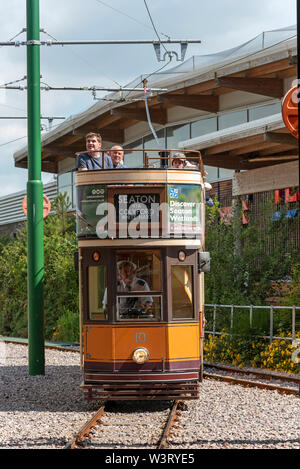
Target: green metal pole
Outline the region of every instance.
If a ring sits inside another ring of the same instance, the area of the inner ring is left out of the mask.
[[[28,249],[28,313],[29,375],[45,375],[44,338],[43,288],[44,276],[43,228],[43,185],[41,179],[41,141],[40,118],[40,46],[34,42],[40,40],[39,11],[39,0],[27,0],[26,4],[27,20],[27,88],[28,146],[28,176],[27,189]]]

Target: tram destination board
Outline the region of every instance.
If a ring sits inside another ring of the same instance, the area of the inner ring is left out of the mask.
[[[77,237],[82,238],[106,238],[131,237],[159,237],[180,237],[185,236],[192,237],[201,235],[202,231],[201,186],[192,184],[167,184],[163,187],[135,187],[131,185],[126,187],[116,186],[108,186],[104,184],[91,184],[77,187]]]
[[[114,205],[117,223],[130,223],[132,220],[137,219],[142,222],[159,222],[160,200],[160,193],[139,193],[119,194],[114,194]]]

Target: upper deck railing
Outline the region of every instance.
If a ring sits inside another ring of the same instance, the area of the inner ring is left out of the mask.
[[[161,169],[173,169],[200,170],[203,178],[205,178],[205,172],[201,152],[195,150],[167,149],[163,148],[159,149],[129,149],[127,148],[122,150],[125,157],[129,154],[134,153],[138,153],[142,155],[142,162],[138,162],[136,166],[132,165],[132,161],[128,160],[130,164],[128,168],[133,168],[146,169],[150,168]],[[105,156],[110,154],[113,150],[111,149],[101,149],[98,153],[100,152],[100,155],[102,168],[106,169],[105,166]],[[76,152],[76,156],[87,153],[87,149],[82,151]],[[116,167],[113,169],[123,169],[124,167]]]

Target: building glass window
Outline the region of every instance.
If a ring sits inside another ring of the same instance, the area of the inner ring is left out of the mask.
[[[69,172],[61,174],[58,177],[58,188],[60,191],[61,187],[63,187],[68,186],[72,184],[72,172]]]
[[[220,130],[234,126],[248,122],[247,121],[247,110],[239,110],[241,111],[237,111],[220,115],[218,119],[219,126],[219,130]]]
[[[190,124],[183,124],[185,125],[180,125],[167,128],[167,148],[173,149],[177,149],[178,147],[178,142],[185,140],[188,140],[190,137]]]
[[[69,201],[70,205],[69,209],[73,209],[76,205],[76,198],[75,200],[74,196],[73,183],[74,185],[73,176],[73,172],[69,172],[58,175],[58,192],[62,194],[65,194],[68,201]]]
[[[223,168],[219,168],[219,179],[231,179],[233,177],[234,171],[234,170]]]
[[[148,158],[148,162],[150,167],[160,167],[160,160],[156,158],[158,157],[159,157],[158,151],[147,151]],[[144,149],[155,149],[157,148],[157,144],[155,139],[153,135],[152,134],[147,136],[143,138],[144,145]],[[159,148],[164,150],[165,146],[165,129],[162,129],[158,131],[156,133],[159,141]],[[150,156],[155,157],[155,158],[150,158],[152,157]]]
[[[74,181],[73,186],[73,203],[72,207],[75,208],[76,208],[77,202],[76,185]]]
[[[187,319],[194,318],[193,293],[193,286],[192,265],[171,265],[171,279],[172,301],[172,313],[174,319]]]
[[[116,259],[117,265],[117,276],[116,280],[117,290],[117,309],[118,319],[123,320],[133,319],[137,320],[160,320],[162,312],[162,303],[161,256],[160,250],[134,251],[127,250],[117,251]]]
[[[218,179],[218,168],[216,167],[210,166],[206,166],[205,164],[204,168],[207,173],[206,178],[207,182],[210,182]]]
[[[254,108],[250,108],[249,111],[249,121],[251,121],[269,116],[269,115],[273,115],[281,112],[281,104],[279,101],[278,103],[274,103],[269,105],[259,106]]]
[[[124,165],[129,168],[136,168],[143,167],[144,165],[144,155],[142,150],[143,148],[142,138],[128,145],[124,146],[125,153],[124,156]],[[141,149],[141,151],[135,151],[131,152],[126,150],[127,149]]]
[[[89,266],[88,271],[88,287],[89,297],[88,320],[107,320],[107,301],[106,297],[107,293],[106,274],[106,266],[101,265],[99,266]]]
[[[218,118],[214,117],[212,118],[204,119],[197,121],[191,123],[191,138],[192,138],[208,134],[217,131],[217,119]]]

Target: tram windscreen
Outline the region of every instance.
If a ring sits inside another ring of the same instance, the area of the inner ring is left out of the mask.
[[[117,303],[118,319],[150,320],[161,320],[161,296],[142,295],[137,295],[133,296],[117,296]]]
[[[103,320],[107,319],[106,302],[105,298],[106,294],[106,266],[102,265],[97,266],[89,266],[88,273],[88,281],[89,303],[89,320]]]
[[[193,288],[192,269],[192,265],[171,265],[172,289],[172,303],[173,319],[194,318],[193,295]]]
[[[116,282],[117,288],[117,310],[119,319],[154,319],[159,320],[161,316],[162,303],[161,298],[162,289],[161,272],[161,253],[159,249],[153,250],[118,250],[116,258],[117,264],[116,268],[117,274]]]

